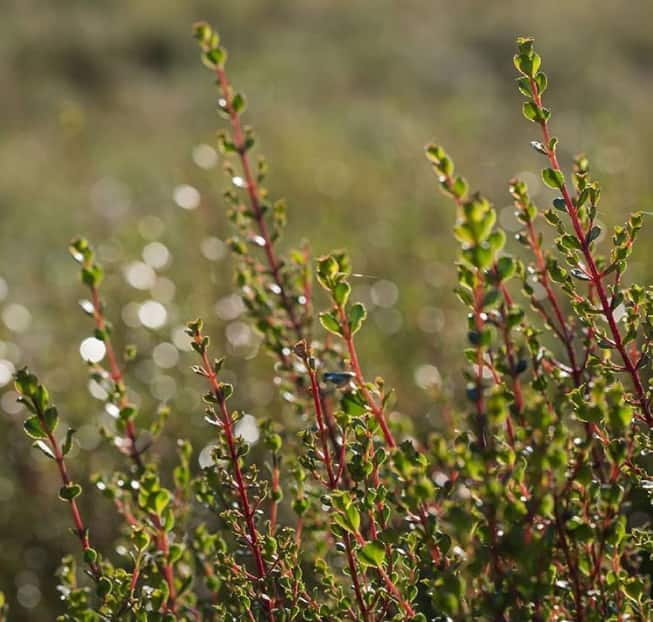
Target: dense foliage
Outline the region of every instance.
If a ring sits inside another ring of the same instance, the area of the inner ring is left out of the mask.
[[[552,207],[542,211],[530,200],[525,182],[515,179],[509,185],[521,226],[518,253],[510,255],[493,206],[482,194],[472,193],[441,146],[426,148],[439,185],[456,206],[455,236],[460,244],[457,294],[468,311],[467,406],[446,408],[450,423],[446,433],[425,438],[409,434],[403,421],[388,417],[395,395],[382,378],[366,379],[355,341],[368,316],[363,303],[352,300],[352,266],[342,250],[314,259],[307,244],[284,256],[276,246],[286,223],[286,204],[272,199],[264,186],[268,169],[263,159],[254,160],[255,135],[241,123],[246,98],[231,86],[226,71],[227,54],[214,30],[202,23],[194,28],[204,62],[216,76],[219,108],[229,128],[218,138],[234,188],[224,195],[235,232],[229,246],[238,259],[236,280],[249,317],[274,361],[274,382],[291,413],[283,430],[275,420],[261,424],[267,474],[260,473],[248,455],[245,414],[228,408],[234,387],[222,379],[223,358],[214,359],[200,319],[187,324],[188,339],[198,358],[194,371],[204,386],[205,424],[216,440],[196,473],[190,442],[178,441],[178,463],[170,472],[157,460],[156,441],[170,413],[162,408],[147,430],[140,422],[137,398],[127,385],[132,348],[118,354],[100,294],[103,271],[86,239],[73,240],[70,249],[90,298],[81,302],[105,355],[88,365],[92,380],[103,389],[115,425],[102,431],[123,457],[114,472],[95,475],[91,480],[125,528],[115,552],[97,550],[77,502],[84,477],[68,459],[76,437],[73,429],[60,432],[59,414],[45,385],[27,368],[16,373],[16,389],[28,412],[24,430],[61,476],[60,499],[69,505],[81,552],[64,558],[58,577],[65,610],[61,620],[524,620],[648,620],[651,615],[647,560],[653,542],[646,518],[631,512],[651,488],[647,456],[650,450],[649,346],[653,330],[653,291],[625,280],[627,262],[644,217],[638,212],[608,237],[597,220],[600,190],[585,157],[579,155],[567,177],[560,167],[543,97],[548,82],[531,39],[519,39],[515,63],[525,116],[540,132],[531,145],[545,161],[541,179],[553,190]],[[552,252],[545,249],[541,220],[551,226],[555,239]],[[328,302],[313,288],[313,272]],[[602,241],[609,250],[605,257],[597,251]]]

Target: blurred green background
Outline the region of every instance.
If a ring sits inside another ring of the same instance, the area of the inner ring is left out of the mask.
[[[516,173],[523,175],[540,205],[551,199],[536,177],[542,162],[528,144],[538,133],[522,118],[511,59],[516,35],[534,34],[551,84],[546,96],[565,165],[579,149],[588,153],[604,185],[601,219],[609,225],[620,221],[629,209],[652,209],[652,148],[653,4],[649,2],[599,3],[587,0],[534,2],[319,0],[128,1],[122,0],[8,0],[0,24],[0,513],[0,587],[10,597],[14,620],[53,620],[58,611],[53,571],[63,550],[75,550],[66,507],[56,501],[57,479],[24,438],[10,378],[12,370],[26,362],[43,374],[65,418],[80,430],[80,447],[71,468],[80,480],[90,471],[110,468],[116,453],[101,444],[96,425],[108,419],[95,387],[89,385],[79,349],[92,327],[76,302],[85,295],[65,246],[79,232],[93,240],[108,271],[104,292],[119,344],[136,343],[141,354],[128,373],[148,419],[160,401],[173,406],[168,432],[155,449],[162,457],[171,453],[176,436],[192,437],[199,451],[204,436],[198,385],[186,369],[192,363],[179,327],[198,314],[206,319],[216,347],[230,355],[228,373],[237,384],[237,405],[258,417],[279,417],[269,357],[257,355],[257,339],[239,317],[241,306],[233,294],[232,269],[223,241],[230,233],[222,212],[222,158],[215,151],[215,132],[220,126],[211,74],[201,67],[191,32],[192,21],[205,18],[218,27],[230,52],[229,71],[233,83],[249,97],[246,121],[254,125],[270,165],[272,195],[288,197],[291,223],[284,245],[310,238],[316,255],[338,246],[351,250],[358,278],[355,295],[369,305],[372,319],[363,334],[364,367],[369,375],[382,374],[399,392],[398,411],[410,414],[418,435],[443,420],[436,396],[454,393],[461,380],[464,312],[453,297],[455,247],[450,234],[455,212],[438,193],[421,147],[434,137],[446,146],[471,184],[493,198],[506,229],[515,228],[506,183]],[[112,535],[113,510],[92,493],[82,498],[95,538],[105,543]],[[637,251],[632,273],[649,282],[652,271],[645,242]]]

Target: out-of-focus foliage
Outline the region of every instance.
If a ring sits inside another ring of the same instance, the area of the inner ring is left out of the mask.
[[[317,255],[338,244],[350,248],[359,277],[352,279],[356,299],[366,301],[374,329],[361,333],[362,349],[370,360],[382,351],[383,375],[399,389],[399,409],[420,414],[419,431],[442,425],[438,396],[462,389],[463,313],[454,298],[452,212],[443,200],[433,198],[432,181],[418,148],[432,136],[456,148],[457,162],[496,203],[502,227],[518,229],[504,181],[520,170],[535,199],[541,191],[539,155],[526,149],[533,130],[516,122],[510,58],[514,33],[535,34],[557,86],[548,98],[565,143],[559,154],[565,165],[571,160],[565,145],[588,152],[605,188],[599,218],[608,225],[623,221],[627,210],[651,208],[651,184],[645,163],[651,161],[651,10],[643,2],[622,7],[583,2],[549,2],[535,8],[514,3],[365,1],[348,4],[323,1],[271,2],[240,0],[232,2],[14,2],[4,8],[0,29],[0,110],[3,120],[0,153],[0,437],[0,569],[0,585],[13,605],[12,619],[49,620],[55,598],[50,580],[69,526],[65,514],[51,511],[54,478],[44,461],[35,463],[25,444],[9,376],[24,362],[48,371],[44,379],[80,433],[75,466],[81,473],[101,469],[110,455],[100,444],[97,427],[105,405],[83,389],[88,381],[78,347],[93,332],[74,301],[84,295],[66,251],[67,240],[80,231],[97,241],[107,275],[104,287],[119,346],[136,341],[139,352],[131,373],[146,407],[169,401],[173,415],[157,449],[173,457],[176,435],[202,439],[201,407],[186,369],[192,362],[181,328],[187,318],[201,313],[230,357],[223,375],[238,381],[237,406],[262,417],[278,413],[276,394],[269,384],[269,359],[250,360],[257,348],[256,339],[239,317],[243,306],[233,294],[232,271],[223,242],[229,234],[220,194],[225,184],[215,146],[214,94],[197,64],[187,25],[199,17],[218,22],[232,52],[232,70],[248,96],[262,146],[271,157],[273,193],[288,197],[292,217],[287,239],[311,238]],[[102,544],[112,537],[107,505],[83,507]],[[645,283],[651,280],[646,244],[639,245],[630,272]]]

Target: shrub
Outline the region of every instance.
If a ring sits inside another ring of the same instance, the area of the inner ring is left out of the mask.
[[[653,422],[649,390],[649,351],[653,328],[653,290],[625,281],[627,262],[644,217],[638,212],[608,237],[597,220],[600,190],[585,156],[578,156],[567,178],[560,165],[543,98],[548,82],[531,39],[519,39],[515,61],[525,117],[535,124],[540,136],[530,144],[543,157],[542,181],[555,192],[551,207],[542,212],[530,199],[526,185],[516,178],[508,185],[521,226],[518,252],[511,256],[491,202],[470,190],[442,146],[431,145],[425,150],[440,187],[456,206],[455,236],[460,243],[457,295],[467,309],[466,404],[455,405],[450,430],[427,438],[406,438],[401,422],[387,417],[395,396],[381,377],[365,377],[355,341],[367,318],[364,305],[352,299],[350,261],[342,250],[313,260],[308,245],[283,255],[278,244],[286,222],[286,204],[272,200],[264,186],[267,170],[264,159],[254,161],[255,135],[241,122],[247,100],[230,85],[226,71],[227,54],[214,30],[202,23],[194,28],[204,62],[217,78],[220,111],[230,128],[218,138],[234,188],[224,195],[236,235],[229,241],[236,260],[236,282],[250,317],[274,362],[274,380],[286,402],[287,415],[261,424],[267,474],[260,473],[238,428],[243,416],[228,407],[234,388],[222,379],[223,358],[215,358],[200,319],[187,325],[206,410],[205,423],[215,440],[211,456],[197,471],[190,442],[178,440],[178,464],[168,473],[154,453],[168,413],[164,408],[145,430],[123,368],[135,352],[116,353],[101,297],[102,271],[88,242],[77,238],[70,247],[90,297],[81,303],[106,351],[105,363],[89,363],[90,376],[104,388],[116,426],[105,433],[124,459],[115,472],[92,476],[92,481],[123,526],[119,554],[98,551],[77,504],[82,478],[68,462],[75,430],[61,432],[60,417],[45,386],[26,368],[16,373],[16,388],[29,412],[24,427],[34,446],[54,462],[61,478],[60,499],[69,506],[80,553],[64,558],[58,576],[64,611],[59,620],[579,620],[651,619],[649,559],[653,538],[646,522],[632,512],[651,490],[649,429]],[[547,251],[541,221],[553,230],[554,244]],[[323,293],[313,290],[313,272]]]

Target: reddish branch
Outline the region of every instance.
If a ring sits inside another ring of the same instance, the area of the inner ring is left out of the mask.
[[[39,407],[36,412],[43,430],[46,434],[57,465],[62,483],[66,487],[71,485],[72,481],[69,476],[63,452],[55,436],[49,429],[45,420],[43,413]],[[79,540],[85,556],[91,547],[89,539],[88,530],[84,523],[75,498],[69,501],[72,517],[75,527],[75,534]],[[96,581],[102,576],[101,569],[95,561],[87,562],[93,576]]]
[[[328,431],[326,427],[320,390],[316,374],[310,359],[310,355],[306,341],[301,341],[295,347],[296,354],[301,358],[309,375],[312,395],[318,428],[318,433],[322,447],[322,457],[327,474],[327,488],[332,491],[338,488],[339,475],[343,472],[340,468],[335,474],[328,443]],[[365,605],[361,590],[358,571],[355,560],[351,539],[348,534],[344,534],[344,539],[349,569],[357,602],[364,620],[368,619],[369,613]],[[345,442],[343,438],[342,444],[343,452],[340,467],[344,465],[344,454]]]
[[[93,318],[97,328],[102,334],[110,369],[110,374],[116,390],[119,396],[119,401],[118,406],[121,410],[129,405],[123,375],[117,360],[103,311],[98,289],[95,285],[90,287],[93,309]],[[129,456],[140,471],[142,471],[144,467],[136,442],[137,436],[135,425],[132,419],[128,418],[126,422],[126,431],[129,442]]]
[[[233,423],[227,407],[226,400],[220,383],[214,371],[205,348],[201,348],[202,370],[208,379],[212,392],[218,404],[220,421],[223,429],[235,481],[240,508],[246,523],[248,534],[248,545],[254,556],[256,565],[258,578],[263,579],[269,574],[264,561],[260,539],[254,521],[254,512],[240,464],[240,460],[233,430]],[[273,621],[272,602],[266,599],[268,609],[269,619]],[[197,331],[194,336],[195,343],[201,346],[203,337]]]
[[[415,612],[409,602],[405,600],[392,580],[380,564],[376,569],[383,580],[385,585],[388,590],[398,602],[401,608],[408,617],[415,617]],[[360,532],[356,531],[354,535],[360,547],[365,546],[366,542]]]
[[[297,318],[295,309],[287,293],[281,274],[281,261],[276,257],[260,200],[258,185],[252,171],[243,130],[241,125],[240,116],[233,104],[233,94],[224,68],[218,65],[215,70],[224,101],[224,106],[228,113],[233,134],[233,141],[239,156],[250,204],[256,220],[260,235],[263,239],[263,245],[270,271],[277,286],[282,305],[287,314],[293,329],[300,340],[303,336],[303,330],[301,320]]]
[[[541,284],[545,290],[547,298],[550,303],[559,326],[548,320],[551,325],[560,338],[565,348],[571,368],[575,385],[580,387],[581,381],[581,372],[577,362],[575,352],[573,346],[573,337],[569,330],[568,324],[563,314],[559,303],[552,286],[548,273],[545,260],[533,222],[529,219],[526,226],[529,245],[532,250],[535,257],[536,265]]]
[[[152,514],[151,519],[157,531],[156,540],[157,547],[163,557],[163,562],[162,564],[164,577],[169,591],[168,601],[166,606],[167,610],[174,612],[176,608],[176,592],[174,582],[173,567],[170,561],[169,548],[169,542],[167,533],[159,518],[156,514]]]
[[[367,403],[382,431],[384,439],[389,448],[393,449],[397,447],[396,442],[390,430],[383,411],[383,407],[378,404],[372,395],[369,390],[361,369],[352,333],[349,326],[349,322],[344,309],[341,305],[337,305],[337,309],[339,317],[343,337],[347,347],[349,355],[351,367],[356,379],[356,382]]]
[[[118,406],[121,410],[128,407],[129,403],[123,374],[113,347],[103,310],[97,286],[90,286],[93,308],[93,316],[97,329],[102,333],[112,380],[119,397]],[[151,519],[157,531],[155,540],[157,548],[161,552],[163,559],[162,568],[164,577],[167,584],[169,593],[165,610],[174,612],[176,608],[176,592],[175,588],[173,566],[169,559],[169,547],[168,536],[157,515],[152,515]],[[129,442],[129,448],[128,455],[140,472],[144,471],[144,465],[136,443],[137,435],[136,427],[132,419],[128,418],[126,422],[126,431]]]
[[[518,413],[523,413],[523,394],[519,377],[515,372],[516,367],[514,361],[512,340],[508,329],[504,322],[503,336],[506,347],[506,353],[511,373],[513,393],[515,401],[515,405]],[[455,192],[455,181],[451,174],[447,175],[440,171],[440,181],[446,189],[453,200],[457,208],[461,210],[464,203],[464,198]],[[509,444],[514,450],[514,436],[512,420],[509,412],[506,421],[506,432]],[[479,301],[478,308],[474,308],[475,320],[479,334],[482,330],[483,322],[481,318],[482,308]],[[508,309],[512,306],[512,299],[506,287],[501,284],[499,290]],[[482,371],[485,364],[481,355],[480,361],[477,361],[478,373],[482,376]],[[499,385],[499,380],[495,375],[495,381]],[[479,385],[479,393],[483,387]],[[492,267],[496,272],[496,266]],[[482,276],[480,272],[478,276]],[[492,370],[490,366],[487,367]]]
[[[578,213],[568,190],[566,183],[563,181],[560,188],[573,229],[580,245],[586,264],[586,269],[599,299],[602,310],[610,329],[615,348],[621,356],[625,369],[632,379],[633,386],[644,417],[649,426],[653,426],[653,418],[647,396],[636,365],[627,351],[611,307],[603,281],[603,275],[597,268],[596,263],[586,236],[584,234]],[[547,120],[540,120],[539,124],[542,131],[544,142],[544,147],[552,169],[558,173],[562,174],[555,150],[551,146],[551,139]],[[533,101],[539,110],[543,108],[541,98],[537,84],[533,78],[529,78]]]

